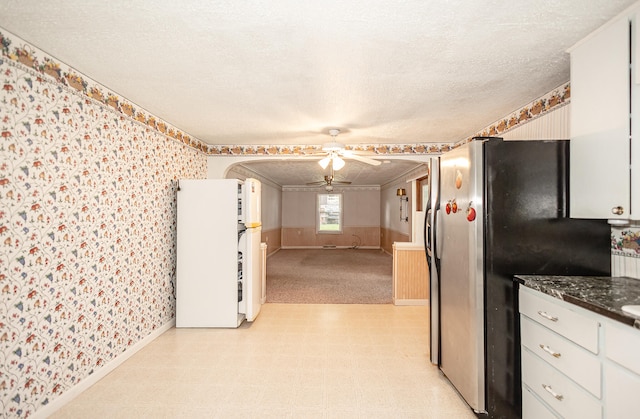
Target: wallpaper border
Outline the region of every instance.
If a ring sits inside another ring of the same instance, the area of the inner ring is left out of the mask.
[[[613,228],[611,238],[611,250],[613,255],[635,258],[640,258],[640,226],[635,224],[622,228]]]
[[[5,29],[0,27],[0,46],[2,50],[2,56],[25,67],[36,77],[53,80],[70,92],[75,92],[105,105],[115,112],[131,119],[148,128],[202,152],[207,152],[207,145],[200,140],[193,137],[151,114],[97,82],[71,67],[56,60],[43,51],[12,34]],[[7,84],[2,87],[7,90]],[[18,44],[11,47],[12,44]]]
[[[302,145],[210,145],[201,140],[190,135],[143,109],[70,66],[60,62],[41,50],[8,31],[0,26],[0,44],[3,56],[28,68],[35,76],[53,79],[69,89],[108,106],[114,111],[164,135],[210,156],[302,156],[315,153],[321,150],[321,146]],[[458,142],[453,142],[402,144],[373,144],[347,145],[345,149],[379,155],[420,155],[441,154],[467,142],[477,136],[497,136],[525,123],[537,118],[558,107],[570,102],[570,83],[567,82],[550,92],[538,98],[504,118],[498,120],[471,136]]]
[[[471,136],[457,143],[456,147],[471,141],[473,137],[499,136],[512,130],[519,126],[537,119],[551,111],[558,109],[570,103],[571,93],[570,82],[566,82],[551,91],[537,98],[503,118],[499,119]]]

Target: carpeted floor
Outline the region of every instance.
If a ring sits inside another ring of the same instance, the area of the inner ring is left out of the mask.
[[[266,295],[268,303],[351,304],[381,304],[392,303],[392,257],[380,250],[358,249],[282,249],[267,259],[267,290]]]

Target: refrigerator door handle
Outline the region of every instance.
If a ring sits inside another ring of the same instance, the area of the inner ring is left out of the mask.
[[[425,216],[424,239],[428,260],[429,264],[433,256],[432,247],[432,240],[431,236],[432,232],[431,219],[432,210],[433,209],[429,208]]]
[[[434,237],[434,256],[436,260],[442,259],[442,251],[443,235],[441,219],[440,220],[441,214],[441,209],[437,209],[435,214],[434,221],[434,225],[433,227],[435,232]]]

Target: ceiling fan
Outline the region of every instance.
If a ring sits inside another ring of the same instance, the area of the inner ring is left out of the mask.
[[[313,186],[317,186],[324,185],[324,189],[328,192],[331,192],[333,189],[333,185],[350,185],[351,182],[344,180],[335,180],[334,169],[335,159],[332,159],[329,163],[331,166],[331,174],[324,175],[324,179],[316,182],[310,182],[306,185]],[[342,164],[344,165],[344,161]]]
[[[332,170],[339,170],[345,165],[344,158],[357,160],[377,167],[382,162],[365,156],[359,155],[357,151],[351,150],[347,150],[344,144],[336,142],[336,138],[340,131],[339,129],[330,129],[329,132],[332,138],[332,142],[323,144],[321,151],[317,153],[314,153],[314,155],[322,154],[327,155],[317,163],[325,170],[331,162]]]
[[[329,175],[325,175],[323,181],[311,182],[307,183],[307,185],[312,186],[316,186],[325,185],[324,187],[326,191],[331,192],[334,184],[339,185],[348,185],[352,183],[349,181],[339,181],[335,180],[334,175],[334,171],[333,162],[331,162],[331,172]]]

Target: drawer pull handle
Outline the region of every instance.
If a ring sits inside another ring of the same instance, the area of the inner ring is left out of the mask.
[[[546,391],[559,401],[562,401],[564,397],[562,396],[564,395],[559,394],[554,391],[553,390],[551,386],[545,384],[541,384],[545,391]]]
[[[544,351],[556,358],[560,358],[562,353],[556,352],[547,345],[539,344],[540,348]]]
[[[556,322],[558,321],[558,317],[552,316],[547,313],[544,311],[538,311],[538,314],[542,317],[546,319],[551,321]]]

